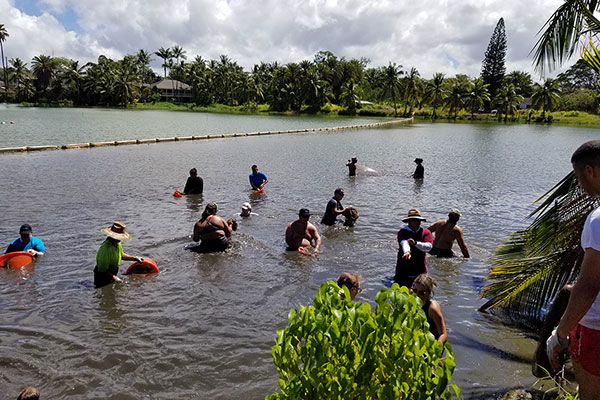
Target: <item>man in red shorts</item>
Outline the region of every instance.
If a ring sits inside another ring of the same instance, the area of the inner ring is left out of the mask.
[[[554,330],[547,342],[548,355],[554,368],[559,366],[558,355],[568,347],[572,359],[576,379],[579,385],[579,396],[581,400],[599,399],[600,393],[600,234],[600,206],[588,214],[581,237],[581,244],[584,250],[584,255],[579,276],[572,289],[568,305],[559,324]],[[574,171],[582,188],[591,196],[600,196],[600,139],[584,143],[576,150],[571,159]]]

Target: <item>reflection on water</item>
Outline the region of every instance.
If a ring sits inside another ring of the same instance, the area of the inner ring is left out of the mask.
[[[429,270],[440,282],[434,297],[440,302],[458,363],[455,378],[468,398],[481,398],[500,389],[533,383],[529,364],[535,343],[518,331],[476,312],[483,302],[478,297],[493,249],[511,232],[525,226],[531,203],[569,171],[569,154],[584,141],[597,137],[597,131],[552,127],[433,124],[418,124],[403,128],[168,143],[156,145],[25,154],[4,154],[0,158],[0,185],[11,190],[0,201],[0,240],[7,245],[23,222],[30,223],[49,251],[32,270],[0,271],[0,364],[5,392],[15,397],[23,385],[34,384],[46,398],[262,398],[276,389],[278,379],[270,354],[277,329],[286,326],[288,309],[311,302],[320,284],[346,271],[359,271],[366,280],[358,300],[372,302],[385,277],[393,274],[397,254],[396,233],[408,208],[419,208],[429,223],[446,216],[450,208],[457,207],[464,213],[461,222],[472,256],[471,260],[428,259]],[[114,220],[123,220],[134,239],[124,244],[124,252],[152,257],[162,272],[152,277],[124,277],[124,282],[96,290],[92,284],[95,253],[104,239],[99,230]],[[206,204],[214,200],[219,206],[219,216],[234,217],[247,200],[257,215],[240,220],[233,247],[224,254],[199,254],[187,251],[193,226]],[[323,251],[312,257],[285,251],[284,231],[302,206],[310,209],[323,238]],[[325,227],[318,224],[335,187],[345,188],[344,204],[355,206],[361,215],[354,228]],[[191,167],[196,167],[206,186],[203,196],[173,197],[173,190],[182,188]],[[264,195],[249,193],[248,177],[250,165],[257,164],[270,178]],[[352,154],[381,175],[348,177],[345,162]],[[411,178],[415,153],[426,160],[425,180],[421,183]]]

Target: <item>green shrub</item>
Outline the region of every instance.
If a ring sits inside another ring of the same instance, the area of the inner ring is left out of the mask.
[[[266,397],[270,400],[280,399],[432,399],[438,396],[442,399],[452,399],[449,387],[455,364],[451,346],[439,343],[429,331],[425,315],[416,296],[409,295],[407,288],[394,284],[391,289],[384,288],[375,296],[376,308],[372,314],[369,303],[351,303],[347,287],[341,289],[331,281],[321,285],[312,306],[303,306],[291,310],[288,316],[289,325],[288,329],[280,329],[272,353],[279,375],[280,392]],[[457,396],[461,398],[459,387],[452,383],[452,387]]]

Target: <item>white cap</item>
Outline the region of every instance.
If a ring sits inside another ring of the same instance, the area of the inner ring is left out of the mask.
[[[251,207],[250,203],[246,202],[244,204],[243,202],[242,209],[244,210],[251,211]]]

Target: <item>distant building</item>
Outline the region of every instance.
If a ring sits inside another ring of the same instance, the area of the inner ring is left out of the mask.
[[[174,99],[179,102],[190,102],[192,98],[192,90],[191,86],[177,80],[165,79],[158,82],[148,85],[143,85],[152,88],[150,89],[156,88],[161,96],[161,101],[170,101]]]
[[[521,109],[528,109],[532,107],[532,99],[529,97],[525,97],[518,107]]]

